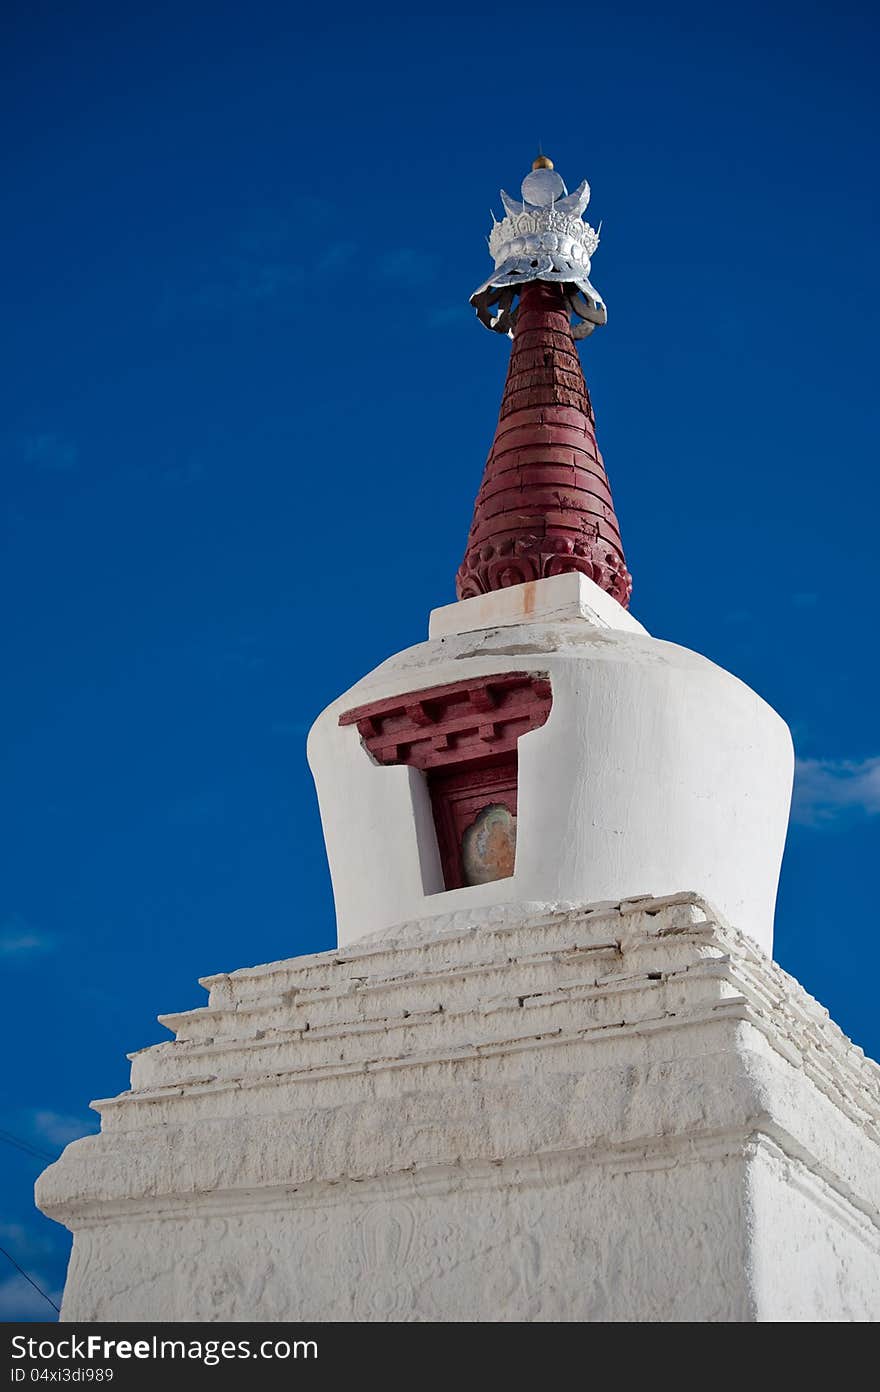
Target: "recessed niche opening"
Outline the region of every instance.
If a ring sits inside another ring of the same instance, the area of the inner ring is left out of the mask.
[[[517,672],[488,676],[384,699],[342,714],[339,725],[355,725],[365,750],[378,765],[408,765],[418,783],[413,789],[413,808],[425,894],[431,894],[490,883],[513,876],[516,866],[518,738],[546,723],[552,703],[551,685],[547,673]]]

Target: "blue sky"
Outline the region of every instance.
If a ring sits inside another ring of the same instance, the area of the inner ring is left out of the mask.
[[[199,5],[11,4],[2,22],[3,334],[0,429],[3,631],[0,925],[7,1076],[0,1128],[48,1157],[97,1122],[87,1102],[127,1086],[126,1052],[165,1037],[154,1016],[202,1002],[197,976],[332,945],[333,907],[303,737],[319,709],[388,654],[422,638],[429,608],[449,601],[497,411],[508,348],[474,321],[466,299],[490,269],[485,240],[500,184],[515,192],[540,139],[571,187],[588,176],[604,234],[592,267],[610,322],[581,348],[634,584],[633,611],[653,633],[700,650],[753,685],[792,725],[801,772],[779,896],[776,955],[866,1051],[880,1053],[875,984],[880,956],[872,897],[880,804],[880,733],[877,728],[877,392],[876,19],[867,5],[482,6],[310,8],[268,3]],[[4,1143],[0,1242],[52,1293],[63,1285],[67,1235],[32,1209],[40,1158]],[[9,1265],[0,1268],[0,1319],[52,1314]]]

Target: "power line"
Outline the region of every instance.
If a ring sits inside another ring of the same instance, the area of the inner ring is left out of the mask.
[[[52,1162],[57,1159],[57,1155],[53,1155],[43,1151],[33,1146],[28,1142],[21,1139],[7,1132],[0,1130],[0,1141],[16,1148],[36,1158]]]
[[[4,1248],[0,1246],[0,1254],[4,1255],[16,1269],[29,1283],[52,1307],[60,1315],[60,1309],[51,1298],[32,1278]]]
[[[45,1161],[53,1162],[57,1157],[46,1152],[15,1136],[10,1133],[0,1130],[0,1140],[32,1157]],[[18,1272],[59,1315],[61,1310],[51,1298],[5,1248],[0,1245],[0,1252]]]

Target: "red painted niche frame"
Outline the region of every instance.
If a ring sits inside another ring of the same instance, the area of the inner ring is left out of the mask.
[[[376,762],[386,766],[405,765],[419,769],[426,774],[446,890],[465,885],[461,851],[463,834],[483,808],[496,803],[505,806],[514,818],[517,814],[517,742],[522,735],[545,724],[553,702],[550,680],[546,673],[510,672],[443,685],[373,702],[345,711],[339,718],[339,726],[355,725],[364,745]]]

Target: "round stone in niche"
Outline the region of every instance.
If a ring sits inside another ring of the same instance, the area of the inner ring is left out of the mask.
[[[514,870],[516,842],[516,817],[512,815],[508,808],[500,804],[491,804],[480,811],[472,824],[465,830],[462,840],[462,857],[463,877],[466,885],[482,884],[511,876]]]

